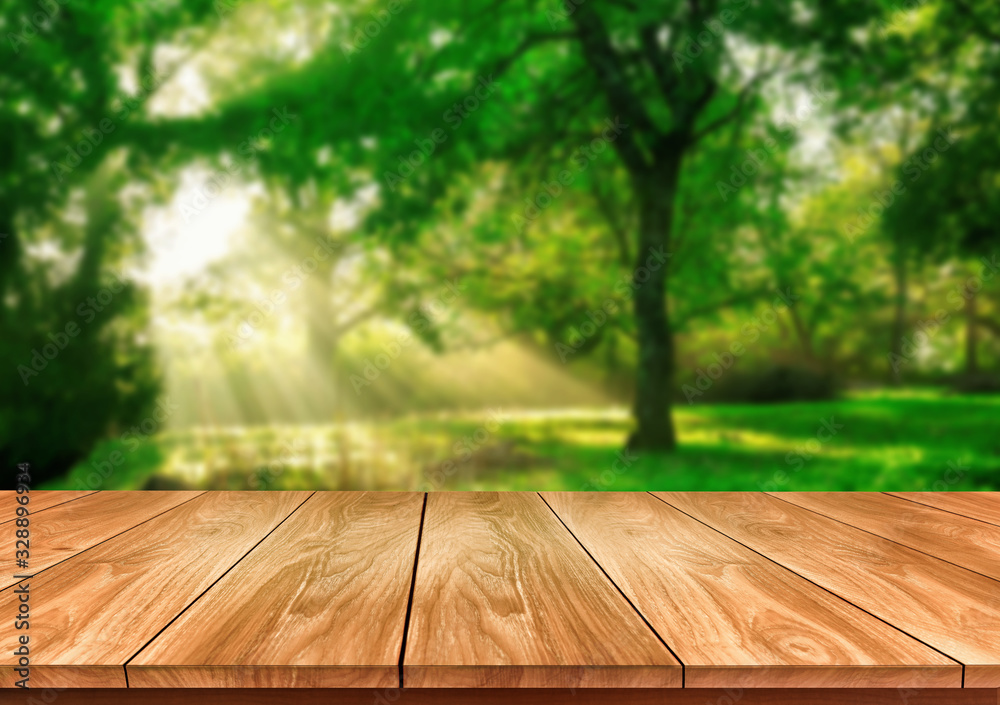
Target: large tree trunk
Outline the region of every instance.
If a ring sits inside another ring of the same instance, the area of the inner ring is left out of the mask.
[[[966,320],[965,357],[965,374],[971,378],[978,374],[979,370],[978,357],[978,341],[979,337],[977,313],[976,292],[967,289],[964,293],[966,297],[964,311]]]
[[[899,386],[902,381],[903,340],[906,333],[906,307],[908,299],[908,285],[906,256],[901,242],[896,242],[893,255],[893,267],[895,287],[894,306],[894,316],[890,334],[890,353],[889,382],[895,386]]]
[[[636,178],[640,209],[639,246],[636,252],[634,278],[638,288],[633,296],[638,338],[638,358],[634,409],[635,429],[628,442],[628,449],[634,451],[673,451],[676,446],[676,436],[672,416],[672,401],[675,361],[673,336],[669,320],[667,288],[669,273],[669,252],[680,161],[678,156],[654,176],[645,175]]]
[[[803,355],[807,363],[811,364],[816,363],[817,359],[812,338],[812,331],[803,319],[799,311],[795,306],[791,306],[788,311]],[[782,284],[780,291],[787,291],[788,285]]]
[[[17,326],[20,316],[18,311],[30,311],[31,289],[24,286],[24,273],[22,269],[22,243],[15,228],[13,204],[0,199],[0,335],[6,343],[12,344],[14,339],[18,339],[17,330],[12,328]],[[18,304],[14,307],[6,306],[5,301],[11,294],[17,298]]]

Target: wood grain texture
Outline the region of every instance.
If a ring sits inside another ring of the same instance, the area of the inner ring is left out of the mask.
[[[535,493],[429,493],[404,662],[404,684],[408,687],[681,687],[682,672],[679,664]]]
[[[96,493],[92,491],[68,491],[54,490],[44,491],[39,490],[29,492],[29,501],[28,505],[31,515]],[[9,522],[16,520],[16,507],[21,506],[17,501],[17,493],[13,490],[2,490],[0,494],[0,525]]]
[[[1000,527],[880,493],[838,493],[804,492],[800,493],[779,493],[776,497],[826,516],[995,579],[1000,580]]]
[[[685,665],[685,686],[693,688],[806,687],[881,688],[961,687],[962,666],[673,508],[646,493],[543,493],[548,503]]]
[[[98,689],[72,689],[58,693],[57,705],[238,705],[350,705],[605,705],[616,703],[631,705],[997,705],[997,691],[990,689],[709,689],[571,689],[424,689],[297,689],[292,696],[285,689],[140,689],[120,690]],[[42,700],[37,689],[27,693],[10,693],[8,701],[11,705],[38,705]]]
[[[114,491],[94,494],[54,507],[36,516],[30,515],[30,553],[28,574],[37,574],[58,563],[198,496],[202,492],[128,492]],[[15,566],[15,535],[10,529],[0,534],[0,568],[3,572],[0,581],[0,588],[6,588],[17,583],[11,576],[15,573],[26,573]]]
[[[215,492],[204,494],[86,552],[80,553],[29,581],[31,596],[31,676],[50,687],[78,686],[76,678],[63,678],[61,669],[70,666],[88,673],[88,686],[100,680],[107,687],[125,687],[124,663],[310,496],[308,492]],[[18,601],[12,587],[0,592],[0,624],[12,624]],[[13,651],[5,648],[0,658],[0,688],[13,686]]]
[[[314,494],[297,512],[127,665],[130,687],[397,687],[398,667],[424,496],[420,493],[335,492]]]
[[[656,492],[656,496],[911,635],[966,665],[965,687],[1000,688],[1000,586],[998,582],[761,493],[686,493]]]
[[[939,493],[921,492],[890,493],[897,497],[996,525],[1000,525],[1000,492],[943,492]]]

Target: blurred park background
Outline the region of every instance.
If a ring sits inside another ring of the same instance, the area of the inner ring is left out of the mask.
[[[0,0],[0,459],[4,468],[30,462],[37,488],[726,490],[962,490],[1000,488],[1000,11],[994,0],[460,0],[150,0]]]

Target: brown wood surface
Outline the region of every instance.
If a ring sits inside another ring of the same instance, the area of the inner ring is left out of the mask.
[[[1000,526],[990,524],[998,493],[903,494],[623,493],[543,493],[551,507],[537,493],[431,493],[421,524],[422,493],[100,493],[55,496],[33,492],[31,552],[31,585],[31,694],[66,685],[57,702],[178,702],[166,685],[184,689],[185,704],[287,702],[273,686],[296,687],[295,702],[523,702],[740,703],[1000,705]],[[0,687],[13,687],[15,588],[0,589]],[[142,694],[86,701],[87,688],[124,687],[126,682]],[[956,667],[945,656],[965,664],[963,690]],[[21,694],[8,688],[0,693],[5,704]],[[657,632],[687,665],[683,670]],[[10,568],[12,545],[0,564]],[[727,685],[729,692],[697,687]]]
[[[826,516],[995,579],[1000,579],[1000,527],[879,493],[839,493],[805,492],[801,493],[778,493],[776,497]]]
[[[418,493],[335,492],[314,495],[256,549],[127,665],[130,687],[397,687],[398,667],[424,496]]]
[[[87,686],[125,687],[125,663],[312,494],[307,492],[214,492],[201,495],[119,536],[67,560],[29,581],[31,600],[31,687],[80,687],[80,673],[85,673]],[[0,592],[0,624],[12,625],[19,601],[12,587]],[[0,658],[0,687],[11,687],[16,676],[10,666],[15,662],[12,650],[5,647]],[[73,667],[77,675],[69,678],[66,667]]]
[[[897,497],[996,525],[1000,525],[1000,492],[943,492],[939,493],[921,492],[905,492],[903,493],[888,493]]]
[[[762,493],[690,493],[656,492],[657,497],[915,637],[965,665],[965,687],[1000,688],[1000,583]]]
[[[403,683],[408,687],[681,687],[683,675],[679,664],[535,493],[481,493],[431,493],[428,497],[405,654]]]
[[[542,496],[685,665],[685,687],[849,687],[961,687],[962,666],[816,586],[645,493],[608,493],[544,492]]]
[[[154,517],[198,496],[201,492],[187,492],[107,492],[94,494],[54,507],[36,516],[30,515],[30,557],[27,571],[18,569],[15,564],[15,533],[11,530],[1,530],[0,537],[0,589],[17,583],[12,577],[15,573],[35,575],[68,558],[126,531]]]
[[[99,689],[75,689],[58,692],[39,689],[10,695],[4,702],[13,705],[36,705],[40,702],[58,705],[234,705],[398,705],[608,705],[620,703],[628,705],[997,705],[1000,692],[990,689],[675,689],[435,689],[367,689],[300,689],[291,694],[285,689],[143,689],[121,690]]]
[[[47,491],[35,490],[27,493],[29,497],[28,508],[32,514],[97,493],[92,491],[73,491],[51,490]],[[1,490],[0,495],[0,525],[9,522],[16,520],[16,507],[21,506],[17,500],[17,493],[13,490]]]

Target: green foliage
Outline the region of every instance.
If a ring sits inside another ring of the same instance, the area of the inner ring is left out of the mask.
[[[836,381],[831,373],[802,367],[775,365],[762,369],[744,372],[738,371],[726,374],[715,385],[710,374],[693,376],[682,380],[681,390],[687,392],[679,398],[687,400],[686,394],[690,395],[690,401],[697,403],[738,403],[761,404],[832,400],[837,396],[838,388]],[[705,392],[697,396],[692,390],[700,390],[707,386]]]
[[[898,177],[910,186],[901,203],[886,216],[887,229],[896,236],[915,239],[923,251],[946,256],[958,251],[964,254],[992,255],[1000,246],[996,225],[1000,212],[1000,140],[997,136],[1000,116],[1000,18],[996,4],[985,0],[965,0],[953,3],[931,4],[923,9],[921,21],[914,23],[909,32],[894,32],[894,45],[912,62],[895,86],[914,94],[911,99],[922,104],[921,112],[926,115],[924,130],[901,163]]]
[[[744,342],[748,353],[713,393],[725,398],[767,401],[827,397],[834,376],[855,383],[883,379],[896,358],[904,369],[894,380],[953,377],[964,364],[976,389],[990,389],[1000,358],[995,278],[986,272],[996,252],[1000,178],[1000,16],[990,0],[766,3],[760,0],[550,2],[546,0],[306,3],[294,1],[165,0],[151,3],[47,3],[52,16],[38,22],[33,4],[0,4],[6,40],[0,87],[0,357],[6,365],[0,384],[0,463],[34,462],[40,476],[54,476],[148,415],[162,376],[150,342],[151,296],[131,273],[143,268],[142,210],[168,196],[192,164],[258,188],[255,233],[197,283],[177,282],[176,312],[229,333],[257,291],[309,258],[317,239],[338,249],[305,285],[287,293],[283,316],[305,329],[298,367],[277,372],[268,355],[216,350],[213,371],[230,386],[230,401],[261,421],[275,410],[258,395],[262,368],[272,372],[267,384],[314,378],[305,416],[352,410],[431,408],[462,384],[426,388],[442,372],[420,356],[483,345],[480,334],[510,341],[545,374],[546,365],[624,398],[648,392],[649,368],[673,374],[673,383],[651,390],[663,405],[717,353]],[[380,321],[409,331],[418,350],[365,399],[321,403],[350,387],[351,364],[378,354]],[[332,228],[328,216],[335,203],[364,201],[357,227]],[[425,308],[448,283],[461,288],[460,302],[432,320]],[[201,370],[175,338],[189,390],[199,389]],[[650,256],[666,259],[660,274],[643,290],[639,271]],[[114,284],[116,290],[99,312],[87,302]],[[773,309],[775,321],[761,328],[758,317]],[[641,321],[635,301],[652,301]],[[774,307],[779,292],[795,305]]]
[[[3,3],[0,12],[5,34],[0,92],[0,357],[6,365],[0,380],[0,465],[7,468],[24,461],[32,463],[35,477],[43,480],[61,474],[110,432],[144,417],[156,390],[156,375],[149,344],[141,340],[147,317],[144,293],[118,272],[124,256],[135,250],[136,241],[122,210],[122,189],[128,181],[120,149],[123,127],[133,109],[120,88],[118,68],[125,63],[142,87],[155,46],[182,26],[203,18],[209,2],[171,4],[170,11],[114,2],[78,3]]]

